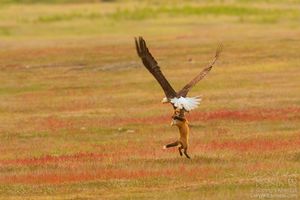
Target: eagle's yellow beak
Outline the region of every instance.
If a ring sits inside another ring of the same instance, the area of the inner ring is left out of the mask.
[[[169,102],[167,98],[165,97],[164,97],[161,102],[164,103],[168,103]]]

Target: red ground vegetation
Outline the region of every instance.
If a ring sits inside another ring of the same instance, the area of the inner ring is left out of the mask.
[[[128,158],[129,155],[133,155],[137,158],[150,159],[162,157],[164,154],[171,153],[177,154],[177,149],[163,150],[160,148],[152,148],[151,145],[145,148],[137,148],[137,144],[130,144],[116,149],[108,146],[103,146],[103,148],[107,150],[100,153],[95,153],[81,152],[74,154],[57,156],[47,155],[41,157],[31,158],[16,159],[4,160],[0,160],[0,166],[15,165],[44,165],[54,163],[81,162],[88,161],[105,162],[106,160],[110,160],[110,162],[119,162],[123,160]],[[221,150],[231,150],[236,151],[241,153],[246,152],[270,152],[274,151],[281,150],[300,148],[300,138],[294,138],[292,139],[284,140],[280,140],[256,139],[252,139],[232,141],[217,141],[215,140],[208,143],[197,142],[193,142],[191,147],[191,151],[196,152],[210,151]]]
[[[114,163],[119,162],[125,159],[128,159],[129,156],[133,156],[136,158],[141,158],[145,159],[150,158],[161,157],[165,152],[162,151],[162,148],[154,148],[152,144],[150,144],[145,148],[141,148],[140,144],[136,143],[129,143],[126,145],[120,145],[116,146],[112,145],[102,145],[99,147],[95,147],[101,149],[101,152],[81,152],[73,154],[56,156],[50,155],[45,155],[40,157],[36,157],[16,159],[12,159],[0,160],[0,166],[17,165],[44,165],[53,163],[76,162],[93,161],[100,162],[109,160],[109,161]]]
[[[50,116],[40,121],[40,127],[43,129],[54,131],[61,129],[65,129],[66,128],[71,129],[75,127],[77,122],[69,119],[62,119],[52,116]]]
[[[299,148],[300,146],[300,139],[299,137],[297,138],[283,140],[265,139],[252,139],[232,141],[217,141],[215,140],[206,144],[197,143],[199,144],[193,145],[198,146],[196,149],[199,148],[204,151],[221,150],[225,149],[232,150],[240,152],[269,152],[278,150]]]
[[[42,157],[34,158],[15,159],[7,160],[2,160],[0,161],[0,165],[41,165],[50,163],[54,163],[70,161],[81,161],[93,159],[99,160],[106,157],[106,155],[105,154],[97,153],[77,153],[75,154],[70,155],[66,155],[56,156],[46,155]]]
[[[194,111],[187,115],[187,118],[191,121],[198,121],[221,120],[230,120],[251,121],[274,120],[300,120],[300,107],[294,107],[292,108],[270,109],[256,109],[234,110],[222,110],[212,111],[208,112]],[[170,121],[171,115],[170,115],[156,116],[157,117],[139,118],[118,119],[110,120],[115,124],[140,123],[147,124],[164,123]]]
[[[82,127],[107,127],[124,125],[129,124],[156,124],[169,123],[171,119],[171,113],[166,115],[157,116],[141,118],[120,118],[118,117],[101,119],[103,118],[96,119],[94,118],[84,119],[79,119],[63,118],[55,116],[51,116],[44,118],[32,118],[27,122],[33,124],[33,126],[37,126],[35,130],[48,130],[54,132],[61,129],[79,129]],[[256,109],[238,110],[234,111],[230,110],[220,110],[207,112],[195,111],[187,115],[188,120],[192,122],[202,121],[221,120],[228,120],[251,121],[260,121],[267,120],[271,121],[286,120],[300,120],[300,108],[295,107],[293,108],[271,109]]]

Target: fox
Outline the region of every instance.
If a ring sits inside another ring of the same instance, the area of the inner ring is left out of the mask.
[[[180,136],[178,140],[172,143],[168,144],[163,147],[163,149],[166,149],[172,147],[178,147],[178,150],[181,157],[184,154],[189,160],[190,158],[190,157],[187,152],[188,147],[189,143],[188,144],[189,139],[189,135],[190,131],[189,124],[186,118],[178,116],[179,115],[174,114],[172,117],[171,127],[172,126],[177,126],[179,130],[180,134]],[[183,154],[182,152],[183,149]]]

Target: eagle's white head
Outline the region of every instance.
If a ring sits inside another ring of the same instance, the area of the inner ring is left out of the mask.
[[[164,97],[161,102],[164,103],[169,103],[171,101],[166,97]]]

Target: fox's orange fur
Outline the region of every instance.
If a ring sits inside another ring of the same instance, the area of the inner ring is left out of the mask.
[[[173,117],[171,125],[173,126],[174,125],[178,127],[180,134],[180,135],[179,139],[175,142],[164,146],[164,148],[175,147],[179,146],[178,149],[181,156],[182,156],[182,150],[184,150],[184,154],[185,154],[187,158],[190,158],[188,154],[187,155],[187,151],[189,143],[188,144],[189,139],[189,135],[190,131],[188,121],[184,118],[179,117],[175,114]]]

